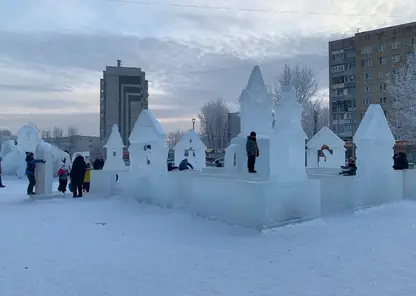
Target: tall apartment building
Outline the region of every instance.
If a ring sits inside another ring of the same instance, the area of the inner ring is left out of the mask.
[[[408,57],[413,54],[416,43],[416,22],[358,33],[351,37],[329,42],[329,76],[331,127],[333,131],[345,140],[351,140],[369,105],[373,103],[380,104],[387,115],[391,107],[392,99],[388,97],[386,90],[386,80],[390,75],[394,75],[396,68],[406,62]]]
[[[145,72],[139,68],[133,67],[122,67],[119,59],[116,66],[107,66],[105,71],[103,71],[103,77],[100,81],[100,140],[103,145],[111,133],[113,124],[117,124],[119,128],[121,136],[125,145],[128,146],[128,139],[135,122],[140,114],[141,110],[148,108],[148,82],[145,78]]]

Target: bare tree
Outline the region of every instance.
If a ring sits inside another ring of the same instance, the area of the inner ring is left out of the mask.
[[[70,137],[72,136],[79,135],[78,128],[74,126],[69,126],[67,131],[67,135]]]
[[[169,149],[173,149],[176,145],[181,139],[184,135],[186,133],[182,130],[176,130],[178,131],[168,133],[166,138],[166,142],[169,148]]]
[[[228,117],[229,109],[226,103],[222,98],[218,98],[217,100],[213,100],[208,102],[203,105],[198,116],[200,123],[200,132],[202,140],[205,142],[208,148],[221,149],[225,149],[227,144],[227,129]]]
[[[408,55],[408,59],[406,63],[396,69],[396,73],[393,75],[389,75],[386,81],[386,91],[391,101],[392,107],[387,113],[387,117],[392,131],[396,139],[408,141],[412,142],[416,140],[416,59],[416,55],[414,53]],[[384,104],[387,98],[382,97],[379,102]]]
[[[55,139],[63,137],[64,131],[62,128],[55,126],[52,131],[52,135],[54,139],[55,137]]]
[[[302,126],[304,127],[305,131],[313,127],[314,121],[314,111],[321,103],[312,102],[312,99],[318,95],[319,88],[316,71],[310,67],[298,64],[292,67],[286,64],[281,74],[276,77],[274,87],[271,91],[275,104],[279,102],[281,97],[281,86],[291,84],[295,89],[298,102],[302,105],[303,109],[302,118]]]

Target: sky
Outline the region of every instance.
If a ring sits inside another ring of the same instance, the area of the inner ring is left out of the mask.
[[[252,66],[260,65],[266,82],[270,87],[286,62],[291,65],[300,63],[314,68],[318,74],[318,80],[323,94],[328,95],[328,41],[354,34],[358,28],[362,31],[416,20],[416,2],[411,0],[357,0],[343,1],[321,0],[259,0],[255,1],[241,0],[148,0],[144,1],[116,0],[0,0],[0,127],[16,132],[24,124],[33,123],[41,129],[76,126],[83,135],[99,135],[99,80],[106,65],[116,65],[116,60],[120,58],[125,66],[136,66],[145,71],[149,86],[149,106],[160,121],[166,132],[191,128],[193,119],[205,102],[221,97],[227,101],[232,112],[237,110],[237,99],[247,82]]]

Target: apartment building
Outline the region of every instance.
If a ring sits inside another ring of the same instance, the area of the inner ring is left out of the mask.
[[[117,124],[123,141],[126,146],[129,144],[128,139],[134,125],[142,110],[148,108],[148,82],[145,78],[145,72],[139,68],[133,67],[122,67],[119,59],[116,66],[107,66],[105,71],[103,71],[103,77],[100,81],[100,135],[101,143],[103,146],[111,133],[113,124]]]
[[[351,140],[369,105],[375,103],[381,105],[387,115],[392,102],[386,91],[386,80],[390,75],[394,75],[396,68],[406,62],[409,56],[413,55],[416,42],[416,22],[406,24],[357,33],[352,37],[329,42],[329,78],[330,100],[331,127],[333,131],[345,140]]]

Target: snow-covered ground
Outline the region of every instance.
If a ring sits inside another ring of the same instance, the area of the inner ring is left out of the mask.
[[[212,222],[180,212],[155,207],[119,198],[103,199],[91,196],[75,200],[71,198],[38,201],[34,203],[25,196],[25,182],[5,178],[6,188],[0,190],[0,295],[11,296],[107,296],[156,296],[241,295],[342,296],[388,296],[413,295],[416,290],[416,204],[408,202],[380,207],[348,216],[334,218],[324,221],[320,220],[260,233],[252,230],[217,222]]]

